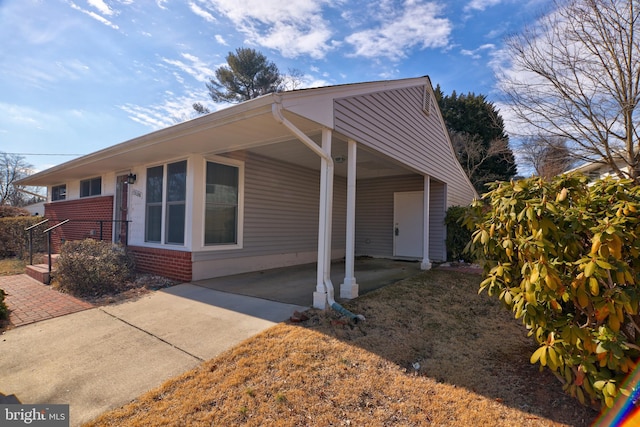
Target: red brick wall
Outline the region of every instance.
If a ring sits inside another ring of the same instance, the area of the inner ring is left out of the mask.
[[[63,241],[82,240],[86,238],[100,239],[100,223],[96,220],[105,220],[110,222],[104,222],[102,226],[102,239],[108,241],[112,241],[113,200],[113,196],[104,196],[65,201],[59,201],[52,203],[45,204],[45,212],[44,216],[51,220],[46,226],[52,226],[66,219],[71,219],[71,221],[59,227],[52,232],[52,244],[54,252],[59,252],[60,245]]]
[[[192,269],[191,252],[177,251],[164,249],[148,248],[136,246],[129,246],[128,249],[134,256],[136,264],[136,271],[155,274],[179,281],[187,282],[191,281],[192,275]]]

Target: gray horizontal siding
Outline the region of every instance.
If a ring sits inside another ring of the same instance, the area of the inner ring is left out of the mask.
[[[335,101],[335,129],[362,144],[382,153],[442,182],[447,184],[451,203],[468,204],[473,198],[474,192],[456,159],[444,130],[437,105],[432,105],[429,116],[422,111],[424,85],[415,87],[384,91],[370,94],[339,99]]]
[[[393,224],[394,192],[405,191],[424,191],[424,177],[417,175],[397,177],[358,180],[356,191],[356,254],[360,256],[393,257]]]
[[[296,253],[317,250],[320,175],[318,171],[307,169],[296,165],[245,152],[242,157],[245,161],[244,232],[243,249],[211,252],[205,256],[209,259],[222,259]],[[332,238],[332,248],[344,248],[345,241],[346,193],[346,179],[336,177],[334,184],[334,218]]]
[[[445,184],[436,181],[432,179],[430,182],[430,207],[429,228],[430,232],[429,237],[429,256],[431,261],[446,261],[446,229],[444,221],[446,212],[446,203],[447,197]]]
[[[357,184],[356,209],[356,254],[360,256],[393,257],[394,192],[424,191],[424,177],[417,175],[359,180]],[[438,261],[446,261],[446,229],[444,225],[444,217],[446,212],[447,186],[431,178],[430,185],[429,251],[431,260]]]

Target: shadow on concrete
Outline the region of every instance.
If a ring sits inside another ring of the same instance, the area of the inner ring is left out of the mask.
[[[303,306],[311,306],[316,285],[316,263],[280,268],[197,281],[193,282],[195,285],[218,291],[254,297],[274,301]],[[359,296],[367,293],[417,274],[421,271],[419,262],[362,257],[356,259],[354,268],[356,280],[359,286]],[[331,263],[331,279],[334,286],[336,300],[339,300],[340,284],[344,281],[345,273],[345,264],[343,260]]]
[[[19,404],[23,403],[14,395],[16,394],[6,395],[1,392],[0,393],[0,404]]]

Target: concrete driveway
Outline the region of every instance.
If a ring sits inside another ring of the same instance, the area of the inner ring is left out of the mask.
[[[287,318],[296,310],[303,310],[307,307],[222,292],[191,284],[184,284],[155,292],[135,301],[92,309],[12,329],[0,336],[0,397],[14,395],[22,403],[70,404],[71,425],[75,426],[92,419],[107,410],[121,406],[145,392],[215,356],[257,333]]]

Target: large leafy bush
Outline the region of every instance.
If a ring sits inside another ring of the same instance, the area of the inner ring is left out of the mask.
[[[465,223],[475,230],[470,247],[476,258],[481,256],[485,274],[480,289],[497,296],[526,326],[539,345],[530,361],[548,367],[563,381],[565,390],[583,402],[599,403],[611,407],[617,394],[629,392],[621,387],[624,379],[633,370],[640,353],[640,319],[638,315],[640,272],[640,188],[628,180],[607,179],[590,184],[585,176],[564,175],[549,182],[535,178],[507,183],[494,183],[482,201],[476,201]]]
[[[123,246],[108,242],[91,239],[67,242],[62,246],[55,274],[57,286],[70,293],[77,296],[90,296],[95,297],[118,292],[125,287],[126,283],[132,276],[134,272],[134,264],[132,258]]]

